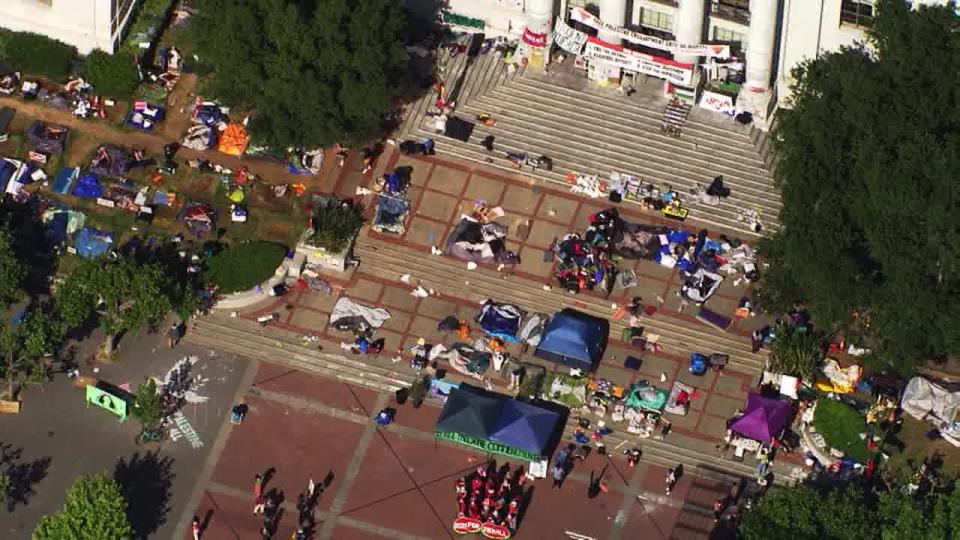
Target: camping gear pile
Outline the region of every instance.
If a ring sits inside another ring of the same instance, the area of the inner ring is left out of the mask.
[[[250,142],[249,134],[243,124],[231,123],[228,114],[229,109],[220,106],[213,102],[208,102],[197,98],[191,118],[191,125],[188,129],[182,142],[183,146],[197,150],[204,150],[216,146],[218,150],[229,155],[241,156],[245,153]]]
[[[156,160],[147,158],[143,150],[139,148],[128,149],[113,145],[101,145],[97,150],[88,168],[89,172],[102,176],[111,177],[120,177],[136,167],[145,167],[156,164]]]
[[[126,117],[126,124],[137,129],[144,131],[152,131],[157,123],[161,122],[165,117],[165,108],[158,106],[152,106],[146,101],[140,100],[135,102],[133,107]]]
[[[209,205],[201,203],[190,203],[184,205],[179,218],[184,224],[188,231],[196,238],[204,238],[208,236],[212,230],[215,224],[216,215],[214,209]]]
[[[42,181],[47,178],[46,173],[35,164],[31,162],[26,162],[11,158],[1,158],[0,164],[0,192],[11,195],[15,200],[22,201],[30,196],[21,188],[30,183]]]
[[[49,124],[39,121],[34,121],[28,129],[26,136],[31,150],[48,154],[59,154],[64,151],[69,130],[65,127],[56,125]]]
[[[12,96],[17,92],[20,82],[20,73],[16,72],[8,71],[4,68],[0,68],[0,95],[5,96]]]
[[[324,155],[323,149],[306,150],[301,148],[292,148],[287,151],[286,160],[288,171],[294,174],[310,174],[315,175],[320,173],[322,167]]]
[[[473,211],[468,214],[462,214],[460,221],[447,238],[445,244],[445,253],[465,260],[480,263],[498,262],[508,264],[515,264],[518,259],[515,253],[506,249],[506,239],[508,232],[508,228],[494,220],[504,216],[504,211],[499,207],[491,207],[481,201],[477,201],[474,205]]]
[[[917,419],[931,423],[939,432],[944,439],[953,445],[960,447],[960,389],[955,385],[939,382],[935,382],[920,376],[911,379],[904,390],[900,405],[906,413]]]
[[[182,62],[182,55],[177,47],[168,47],[160,50],[153,65],[146,67],[140,93],[152,95],[158,102],[164,100],[168,93],[172,91],[181,76]]]
[[[376,180],[372,189],[377,193],[377,203],[371,227],[378,232],[388,232],[403,235],[406,231],[406,222],[410,213],[411,205],[406,195],[410,182],[411,169],[407,167],[400,167]]]

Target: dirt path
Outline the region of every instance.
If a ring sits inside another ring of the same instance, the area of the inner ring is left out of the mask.
[[[61,111],[36,102],[27,102],[16,98],[0,97],[0,106],[8,106],[17,110],[18,114],[47,122],[63,125],[72,130],[65,158],[65,165],[82,165],[97,145],[109,143],[124,146],[140,146],[152,155],[161,155],[165,144],[179,140],[189,121],[186,111],[196,82],[195,77],[172,94],[176,106],[170,127],[164,122],[160,133],[149,133],[123,129],[101,121],[81,119],[66,111]],[[182,148],[178,154],[179,159],[204,159],[231,169],[246,167],[266,182],[271,184],[304,183],[310,191],[331,192],[337,175],[331,174],[335,169],[335,159],[329,152],[319,175],[296,175],[288,172],[285,164],[262,158],[246,158],[227,155],[212,149],[201,151]],[[185,109],[183,115],[178,111],[181,106]]]

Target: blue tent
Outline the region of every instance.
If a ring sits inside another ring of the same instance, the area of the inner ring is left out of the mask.
[[[604,319],[597,318],[571,309],[564,309],[553,317],[547,325],[535,356],[589,372],[598,363],[604,352],[609,331],[609,323]]]
[[[435,427],[435,431],[459,433],[482,439],[488,439],[490,429],[501,407],[501,400],[499,395],[483,395],[479,393],[469,391],[469,387],[465,386],[451,391]]]
[[[489,438],[494,441],[502,443],[512,447],[543,455],[552,438],[556,432],[560,417],[557,412],[539,407],[528,403],[509,399],[505,399],[498,417],[494,423]]]
[[[73,190],[73,195],[83,198],[97,198],[101,197],[103,193],[103,189],[98,180],[98,176],[93,173],[87,173],[81,177],[74,187]]]
[[[111,248],[113,244],[113,237],[112,233],[107,233],[91,227],[85,227],[78,231],[73,241],[73,245],[76,249],[79,255],[85,258],[96,258],[108,252]]]

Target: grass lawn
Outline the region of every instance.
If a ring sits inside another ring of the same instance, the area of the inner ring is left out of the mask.
[[[868,456],[865,439],[861,438],[861,433],[868,431],[864,417],[854,408],[842,402],[822,397],[818,400],[814,420],[815,428],[824,438],[828,445],[844,452],[854,459],[861,463],[866,463]]]
[[[903,414],[901,426],[888,437],[885,450],[890,456],[884,466],[887,470],[910,469],[911,461],[915,470],[924,459],[936,456],[943,462],[942,472],[949,477],[960,478],[960,448],[954,446],[940,437],[930,439],[927,435],[934,428],[930,423],[915,419],[909,415]]]
[[[206,262],[207,266],[204,272],[204,281],[217,284],[221,293],[226,294],[248,290],[261,283],[271,276],[280,264],[287,251],[285,246],[271,242],[256,241],[236,244],[212,256]]]

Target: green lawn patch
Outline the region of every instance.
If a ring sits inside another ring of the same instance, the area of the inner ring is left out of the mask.
[[[275,271],[280,264],[287,251],[286,247],[276,243],[260,241],[252,241],[233,245],[209,258],[204,271],[204,281],[218,285],[220,293],[225,294],[248,290],[268,279]]]
[[[814,425],[818,433],[822,435],[828,445],[844,452],[854,459],[861,463],[865,463],[868,457],[866,442],[860,435],[868,431],[864,416],[851,406],[839,401],[822,397],[818,399],[814,420]]]

